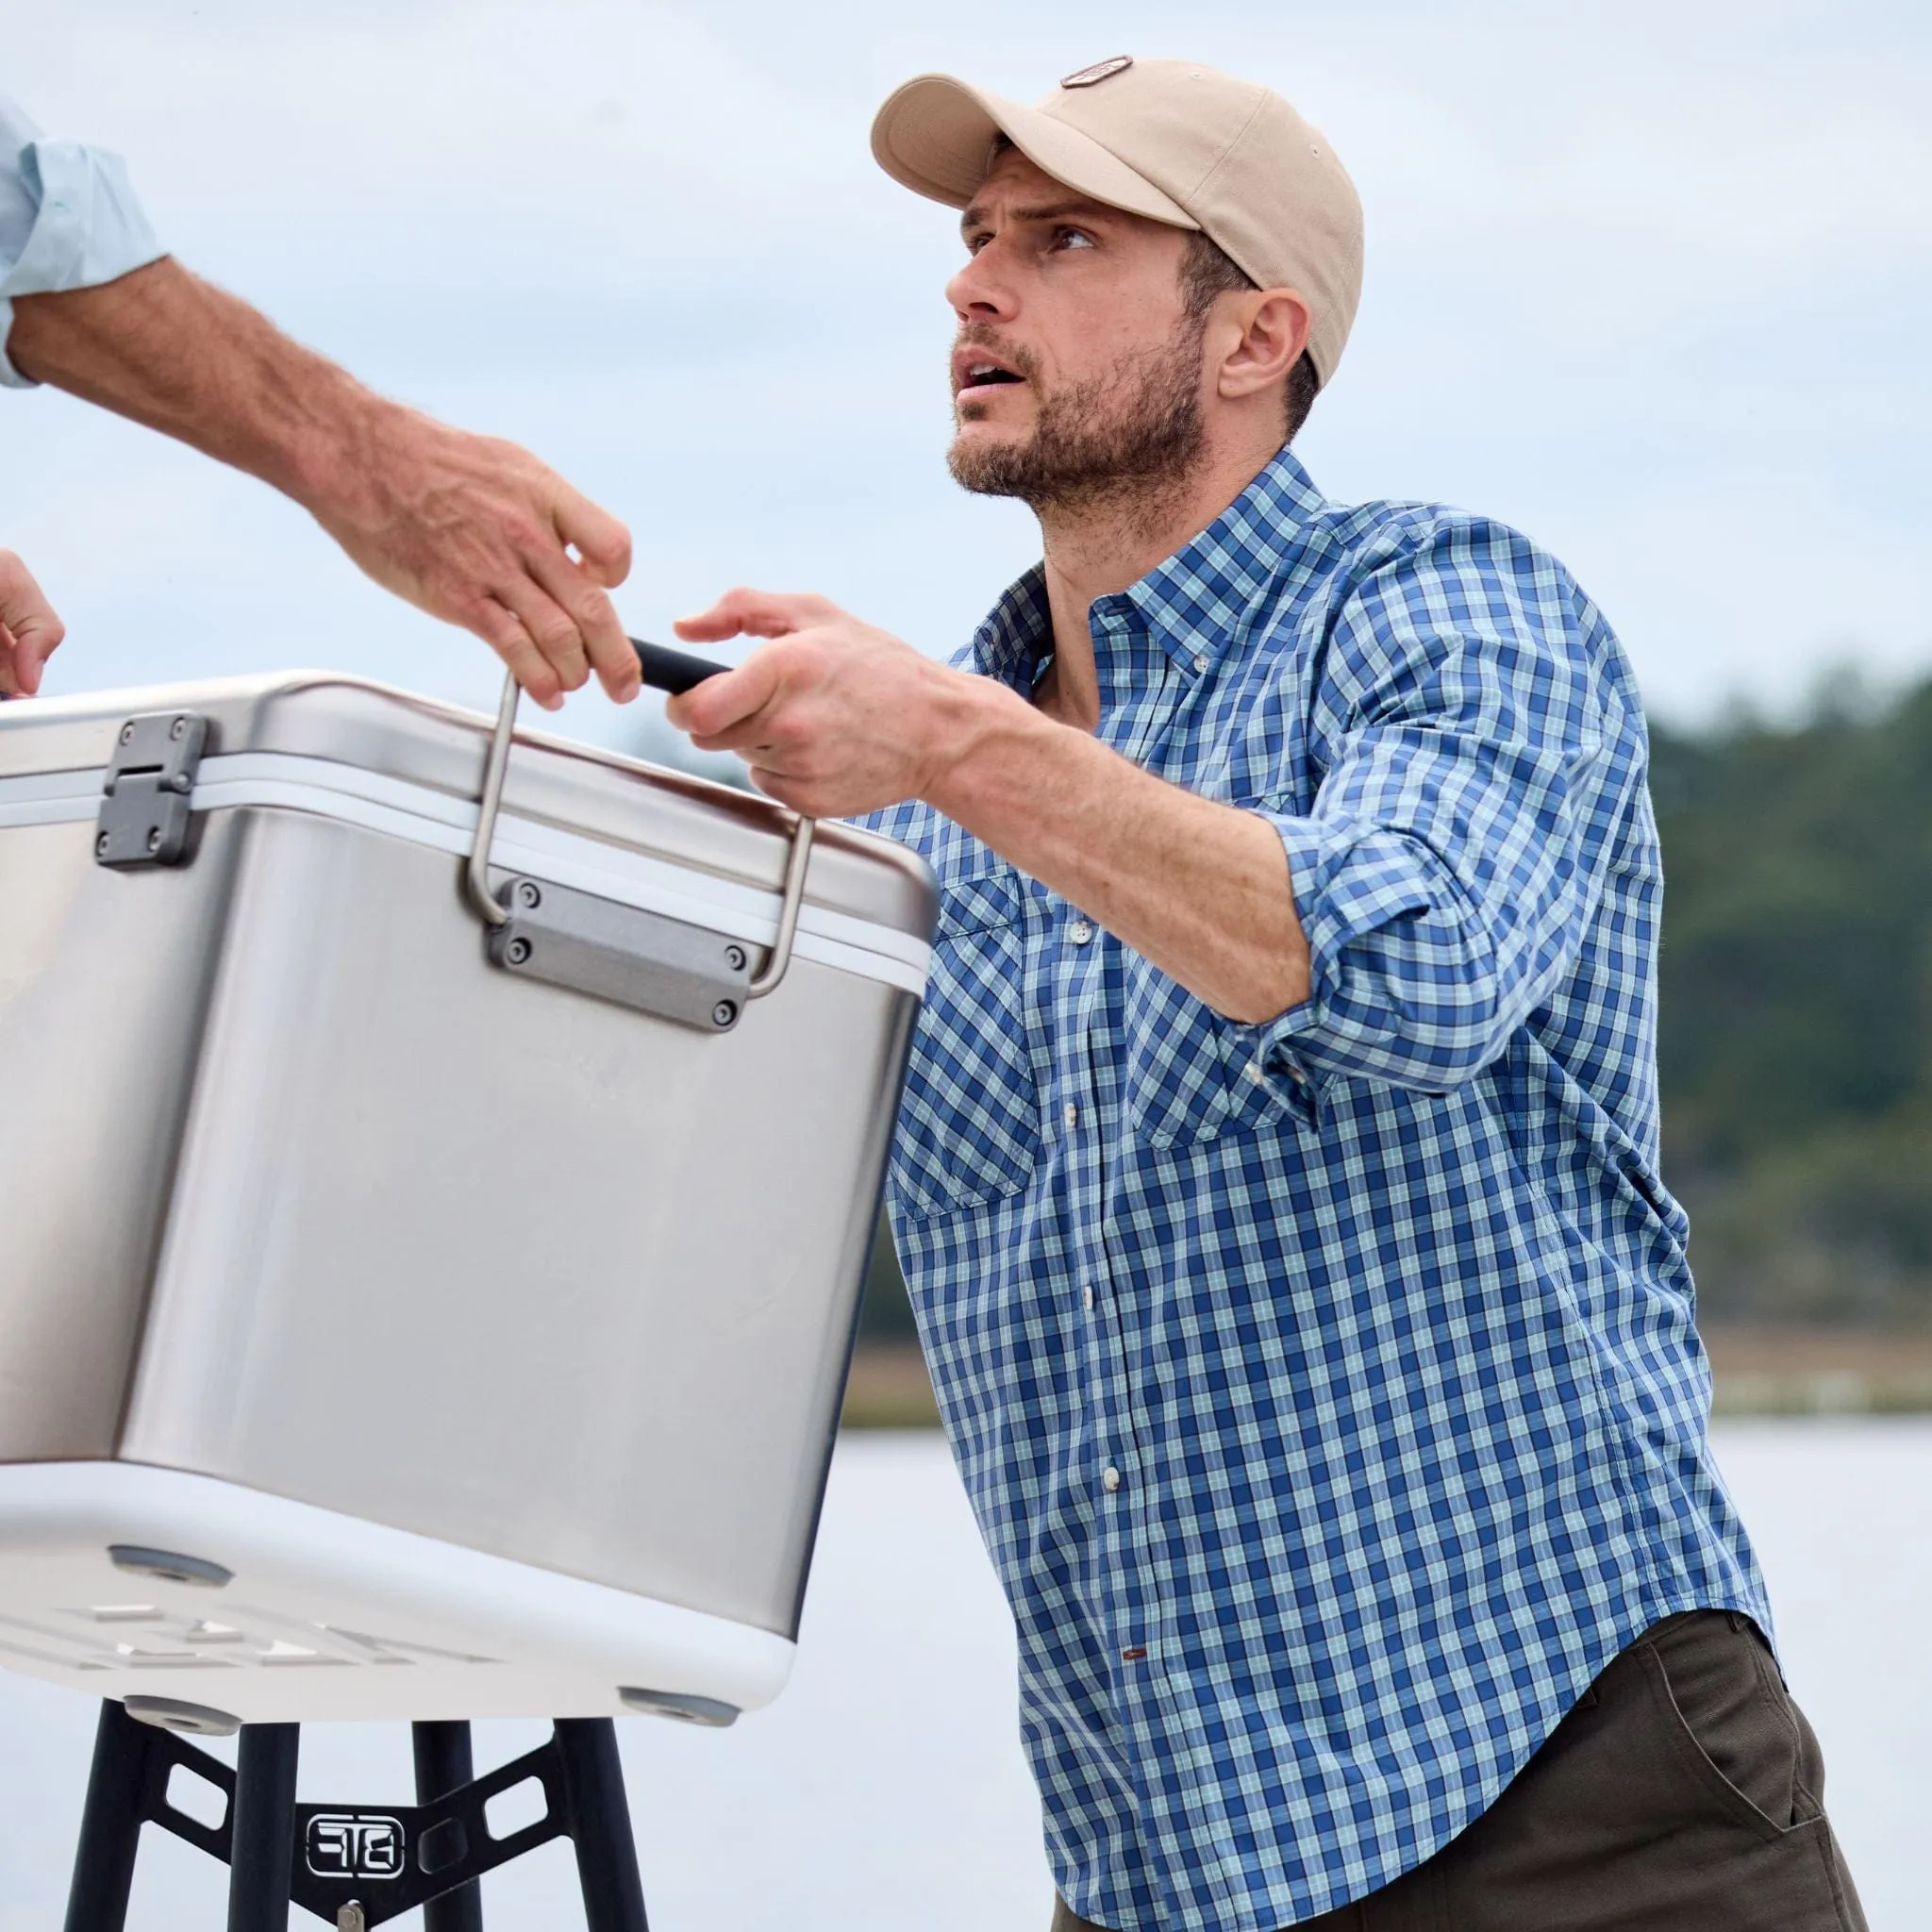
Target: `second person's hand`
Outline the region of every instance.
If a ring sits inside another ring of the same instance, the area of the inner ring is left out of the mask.
[[[0,696],[31,696],[39,691],[43,665],[64,638],[64,625],[18,555],[0,549]]]
[[[409,409],[371,400],[353,438],[291,491],[371,578],[431,614],[468,628],[492,645],[535,701],[553,710],[594,672],[611,699],[626,703],[640,689],[638,662],[607,591],[628,574],[632,545],[626,528],[528,452],[513,442],[460,431]]]

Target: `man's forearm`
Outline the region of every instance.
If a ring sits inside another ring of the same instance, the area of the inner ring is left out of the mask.
[[[357,436],[375,434],[375,419],[392,408],[337,365],[289,339],[249,306],[165,258],[111,282],[87,289],[17,298],[8,350],[21,372],[179,440],[308,504],[330,494],[354,465]]]
[[[91,289],[17,297],[8,353],[21,372],[172,436],[280,490],[304,506],[358,566],[385,589],[488,640],[537,700],[554,707],[595,667],[609,695],[623,701],[638,690],[638,663],[604,588],[623,581],[630,562],[626,530],[518,445],[457,430],[372,392],[341,368],[288,338],[258,311],[166,259]]]
[[[1083,731],[1052,719],[1002,684],[937,665],[889,634],[859,623],[822,597],[745,589],[729,591],[709,609],[675,625],[687,642],[716,642],[746,635],[774,640],[737,670],[710,677],[669,702],[666,714],[702,748],[740,751],[759,788],[806,813],[849,816],[912,796],[922,798],[1085,912],[1224,1016],[1251,1023],[1268,1022],[1309,996],[1309,954],[1295,908],[1286,851],[1274,826],[1258,816],[1197,797],[1142,772]]]
[[[1257,815],[1202,798],[1148,774],[1077,728],[1056,723],[1011,691],[980,678],[942,673],[948,685],[943,701],[959,750],[924,791],[927,802],[1085,912],[1223,1014],[1247,1022],[1268,1021],[1309,996],[1309,953],[1293,901],[1286,852],[1273,825]]]

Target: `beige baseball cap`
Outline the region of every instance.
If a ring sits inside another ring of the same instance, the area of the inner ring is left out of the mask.
[[[966,208],[987,173],[996,134],[1004,134],[1046,174],[1095,200],[1174,225],[1206,232],[1260,288],[1292,288],[1307,298],[1313,314],[1309,354],[1324,385],[1337,367],[1357,307],[1362,271],[1362,213],[1356,187],[1324,139],[1281,95],[1195,62],[1118,56],[1069,75],[1040,104],[1024,107],[949,75],[924,75],[899,87],[879,109],[871,133],[874,155],[891,175],[918,193],[956,208]]]

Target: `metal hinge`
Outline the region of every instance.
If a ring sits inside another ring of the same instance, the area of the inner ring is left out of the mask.
[[[209,731],[207,718],[192,712],[165,712],[139,715],[123,723],[106,775],[95,844],[97,863],[116,870],[179,865],[187,860],[193,787]]]

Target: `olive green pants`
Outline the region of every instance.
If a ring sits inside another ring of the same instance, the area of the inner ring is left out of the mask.
[[[1617,1657],[1487,1812],[1423,1865],[1360,1901],[1304,1922],[1297,1932],[1866,1932],[1863,1912],[1823,1809],[1824,1764],[1814,1733],[1787,1692],[1768,1648],[1751,1622],[1731,1612],[1695,1611],[1664,1620]],[[1060,1903],[1054,1932],[1098,1932]]]

